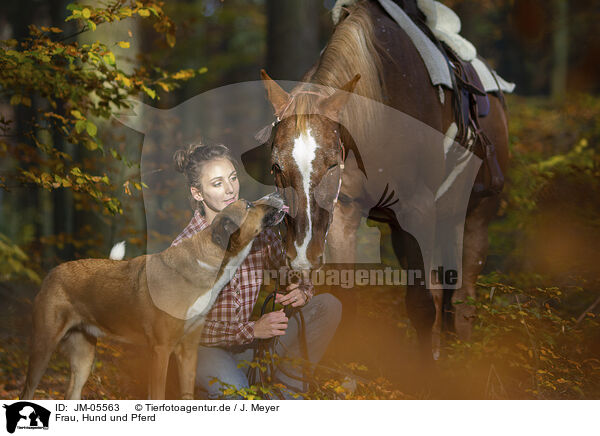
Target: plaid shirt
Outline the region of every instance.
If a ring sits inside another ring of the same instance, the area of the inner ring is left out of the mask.
[[[237,270],[228,284],[223,288],[214,305],[207,315],[205,324],[201,339],[201,344],[207,346],[229,346],[249,343],[254,340],[254,321],[250,321],[251,314],[258,297],[262,281],[262,271],[268,268],[279,269],[284,263],[285,251],[281,240],[276,232],[270,228],[266,228],[255,240],[248,255]],[[178,245],[183,240],[191,237],[209,226],[208,222],[199,214],[196,210],[190,222],[177,238],[173,241],[172,246]],[[314,291],[312,284],[303,282],[301,286],[309,298],[313,295]]]

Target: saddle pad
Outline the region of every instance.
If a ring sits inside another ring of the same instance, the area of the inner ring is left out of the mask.
[[[425,65],[430,77],[431,83],[435,86],[442,85],[450,89],[453,88],[448,64],[444,56],[438,48],[396,3],[391,0],[377,0],[382,7],[407,34],[417,49]],[[512,93],[516,85],[503,80],[495,71],[489,69],[481,60],[476,57],[470,60],[483,85],[486,92],[495,92],[500,88],[503,92]],[[441,28],[444,32],[450,34],[460,30],[460,21],[454,12],[446,7],[438,8],[434,3],[436,13],[445,17],[444,24],[440,24],[441,19],[428,17],[428,21]],[[356,2],[356,0],[338,0],[332,11],[335,25],[339,19],[341,8]],[[419,0],[419,6],[428,3]],[[422,11],[432,16],[433,12]],[[461,40],[469,42],[460,37]],[[474,46],[472,50],[476,53]],[[469,48],[467,53],[471,53]]]
[[[443,55],[435,45],[418,27],[402,9],[395,3],[391,0],[378,0],[383,9],[388,13],[407,34],[417,49],[429,73],[431,81],[434,86],[443,85],[452,90],[452,82],[448,65]]]
[[[476,58],[477,53],[476,48],[467,40],[459,35],[461,28],[461,21],[457,14],[451,9],[439,2],[434,0],[417,0],[417,6],[426,17],[426,24],[437,39],[443,42],[455,52],[461,60],[469,62]]]
[[[502,91],[506,93],[512,93],[514,90],[516,85],[514,83],[508,82],[501,77],[494,71],[488,68],[479,58],[476,58],[471,61],[471,65],[473,66],[477,73],[485,91],[490,92],[497,91],[499,86]]]
[[[377,0],[380,4],[407,34],[413,42],[425,64],[430,76],[433,86],[442,85],[452,90],[449,67],[443,54],[396,3],[391,0]],[[516,85],[503,80],[495,71],[490,70],[479,58],[475,57],[470,61],[477,72],[486,92],[498,91],[499,87],[503,92],[512,93]],[[450,21],[441,24],[439,19],[432,20],[428,18],[428,25],[430,21],[443,29],[444,34],[453,35],[453,39],[457,42],[456,33],[452,34],[450,30],[455,31],[460,30],[460,22],[454,12],[442,5],[443,7],[436,7],[436,13],[445,17],[449,20],[456,17],[450,25]],[[458,37],[469,45],[474,53],[465,44],[466,49],[460,49],[460,52],[476,54],[475,48],[464,38]],[[432,29],[435,33],[440,31]],[[423,3],[419,1],[419,6]]]

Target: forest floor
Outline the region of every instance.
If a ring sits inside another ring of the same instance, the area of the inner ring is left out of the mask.
[[[415,334],[405,314],[403,291],[383,288],[370,288],[357,291],[346,291],[342,298],[347,309],[339,328],[317,372],[320,382],[335,389],[326,391],[325,398],[344,398],[348,391],[338,387],[354,380],[367,385],[366,392],[349,398],[414,399],[485,399],[509,397],[493,365],[477,368],[460,368],[460,363],[452,363],[452,377],[448,376],[448,362],[441,361],[426,365],[419,359]],[[83,399],[146,399],[147,361],[146,349],[102,337],[98,342],[94,367],[83,391]],[[31,303],[37,289],[25,286],[12,288],[0,287],[1,297],[5,303],[0,309],[0,399],[17,399],[24,383],[31,322]],[[59,353],[55,353],[36,392],[36,399],[63,398],[69,378],[69,364]],[[170,400],[178,397],[178,385],[174,359],[170,365],[167,395]],[[512,392],[510,398],[531,398],[531,394]]]

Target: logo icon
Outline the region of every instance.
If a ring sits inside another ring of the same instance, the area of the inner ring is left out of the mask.
[[[14,433],[16,428],[23,429],[48,429],[49,421],[51,412],[43,407],[31,402],[21,401],[10,405],[2,405],[6,410],[6,428],[9,433]]]

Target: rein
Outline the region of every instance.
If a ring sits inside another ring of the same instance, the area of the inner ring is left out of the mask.
[[[275,337],[258,341],[255,359],[260,362],[268,359],[268,373],[272,379],[276,369],[288,377],[302,382],[304,391],[308,390],[306,384],[315,382],[309,375],[309,368],[311,364],[308,358],[308,349],[306,337],[306,329],[304,317],[300,308],[285,307],[285,313],[288,319],[297,314],[299,318],[299,325],[298,338],[301,352],[303,356],[302,376],[297,376],[286,371],[281,364],[276,367],[273,354],[279,338]],[[322,97],[327,97],[319,92],[304,90],[292,94],[287,104],[280,112],[276,113],[276,121],[262,129],[255,138],[261,142],[270,143],[273,149],[276,128],[292,104],[296,96],[300,94],[310,94]],[[329,215],[329,220],[325,236],[326,240],[333,218],[334,209],[340,195],[346,156],[346,151],[341,138],[339,126],[336,133],[340,154],[340,174],[336,192]],[[268,384],[267,374],[259,367],[255,367],[248,378],[251,384],[260,383],[263,387]],[[271,303],[271,311],[275,311],[275,297],[279,290],[279,284],[277,281],[274,291],[267,296],[261,308],[261,318],[266,312]],[[286,186],[284,174],[278,173],[283,186]],[[284,399],[283,391],[279,390],[276,394],[280,399]],[[285,199],[280,187],[276,184],[276,190]],[[279,236],[282,241],[281,233],[278,227]],[[275,171],[271,169],[271,175]]]
[[[305,364],[302,369],[303,374],[301,377],[291,374],[286,371],[279,365],[276,369],[288,377],[303,382],[303,391],[308,391],[306,384],[311,382],[316,383],[309,377],[307,366],[311,363],[308,359],[308,348],[306,338],[306,329],[304,317],[300,309],[287,306],[283,310],[289,320],[293,315],[298,314],[299,318],[299,326],[298,337],[301,351]],[[275,348],[280,339],[276,336],[271,338],[259,340],[255,356],[255,360],[262,361],[268,359],[268,373],[271,378],[271,382],[276,370],[274,355]],[[269,303],[271,303],[271,311],[275,311],[275,299],[276,295],[279,291],[279,280],[275,285],[275,289],[267,296],[262,306],[260,316],[262,317],[267,311]],[[268,384],[267,375],[259,368],[255,368],[249,381],[251,385],[259,383],[264,387]],[[279,399],[285,400],[283,393],[280,388],[276,393]],[[279,227],[278,228],[279,239],[283,241]],[[286,254],[284,244],[284,257]]]
[[[306,329],[304,317],[300,309],[289,306],[284,311],[288,319],[297,313],[299,318],[299,325],[298,338],[302,355],[304,364],[302,369],[303,375],[299,377],[286,371],[280,364],[276,369],[288,377],[297,380],[302,381],[304,391],[308,390],[306,385],[309,383],[315,384],[314,380],[310,377],[308,368],[311,364],[308,358],[308,347],[306,337]],[[256,352],[255,360],[262,361],[269,358],[269,375],[272,377],[276,370],[274,358],[273,354],[279,338],[275,337],[269,339],[259,340]],[[339,132],[337,132],[337,137],[341,155],[340,168],[340,176],[336,193],[330,213],[328,227],[325,236],[326,239],[333,217],[333,210],[338,200],[341,189],[345,157],[346,157],[345,148],[341,140]],[[279,282],[276,282],[274,291],[269,294],[263,303],[261,310],[261,317],[265,314],[270,302],[271,304],[271,311],[275,311],[275,297],[279,290]],[[262,370],[255,368],[249,380],[251,384],[259,383],[264,386],[268,383],[267,376]],[[281,121],[277,117],[277,121],[272,124],[273,129],[270,136],[273,140],[275,130],[274,127]],[[280,389],[277,394],[280,399],[285,399],[283,394]],[[279,238],[283,241],[279,227],[278,228]],[[281,194],[279,186],[276,185],[277,192]]]

